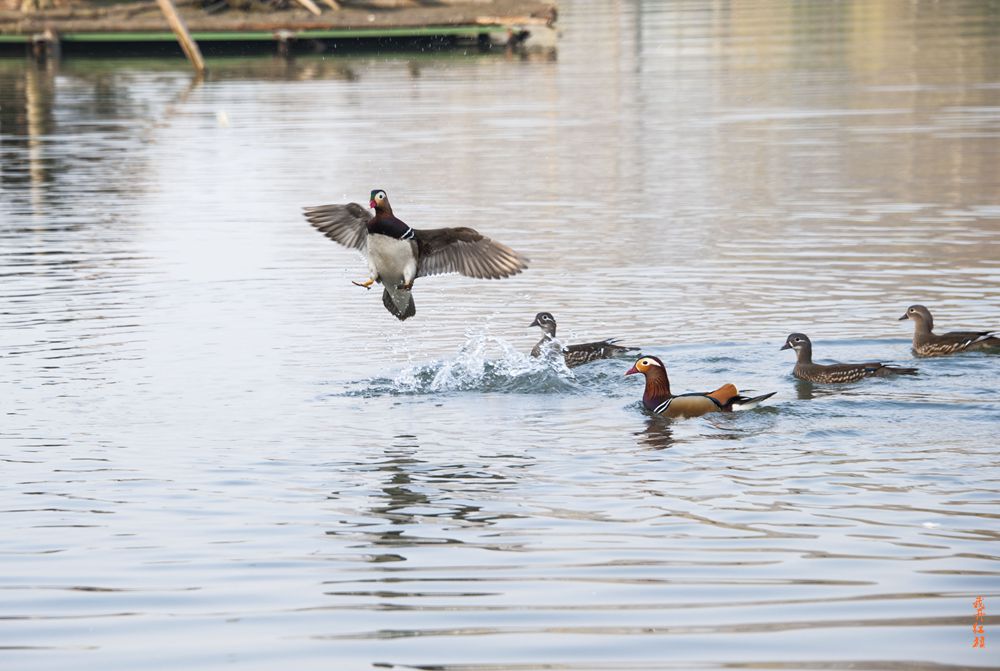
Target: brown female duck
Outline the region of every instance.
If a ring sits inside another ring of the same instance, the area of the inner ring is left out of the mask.
[[[917,374],[917,369],[911,368],[890,366],[877,362],[855,364],[851,363],[839,363],[827,365],[814,363],[812,359],[812,344],[807,335],[799,333],[791,333],[781,349],[794,349],[798,357],[793,372],[794,377],[805,381],[824,384],[853,382],[868,377],[888,377],[901,374],[910,375]]]
[[[966,351],[1000,349],[1000,339],[991,331],[962,331],[950,332],[938,335],[933,333],[933,317],[927,308],[922,305],[911,305],[899,319],[901,321],[909,319],[914,321],[914,332],[912,348],[915,354],[926,357],[946,355]]]
[[[541,340],[534,346],[531,352],[531,356],[536,358],[541,357],[553,348],[561,348],[566,366],[570,368],[584,364],[592,361],[617,357],[638,350],[638,348],[617,345],[615,339],[608,339],[603,341],[562,346],[556,338],[557,323],[552,314],[548,312],[539,312],[530,326],[539,326],[543,333]]]

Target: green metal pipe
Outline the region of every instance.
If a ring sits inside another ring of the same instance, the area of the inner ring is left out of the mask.
[[[192,37],[197,41],[213,42],[226,41],[277,41],[279,32],[296,39],[398,38],[448,36],[463,36],[476,37],[480,35],[506,31],[506,27],[498,25],[472,25],[468,26],[434,26],[407,28],[322,29],[267,31],[239,31],[191,32]],[[176,42],[176,36],[170,32],[129,32],[91,33],[61,33],[58,38],[64,42]],[[0,43],[27,43],[32,41],[32,36],[22,34],[6,35],[0,34]]]

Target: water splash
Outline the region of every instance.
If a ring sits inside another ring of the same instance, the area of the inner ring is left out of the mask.
[[[453,356],[435,362],[415,365],[404,368],[394,378],[374,378],[357,383],[357,387],[345,393],[350,396],[415,395],[465,391],[519,393],[580,393],[586,390],[578,383],[577,378],[566,366],[561,356],[534,358],[521,352],[503,338],[482,334],[468,335],[466,341]]]

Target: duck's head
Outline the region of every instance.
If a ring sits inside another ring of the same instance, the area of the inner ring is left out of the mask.
[[[933,319],[928,309],[922,305],[911,305],[899,319],[899,321],[910,319],[912,319],[918,322],[923,322],[929,330],[933,328]]]
[[[784,345],[780,348],[781,350],[792,349],[796,350],[797,352],[808,346],[811,346],[811,341],[805,334],[799,333],[793,333],[788,336]]]
[[[538,312],[533,321],[529,326],[530,327],[538,326],[546,333],[554,334],[556,327],[556,321],[551,313],[547,312]]]
[[[370,201],[369,206],[377,211],[387,212],[391,213],[391,207],[386,192],[381,189],[373,189],[370,194]]]
[[[645,376],[654,371],[662,372],[665,376],[665,367],[662,361],[658,358],[654,356],[641,356],[635,363],[625,374],[625,376],[640,373]]]

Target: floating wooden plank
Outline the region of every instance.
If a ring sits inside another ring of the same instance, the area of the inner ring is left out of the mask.
[[[0,10],[0,51],[11,43],[31,45],[33,36],[51,27],[66,46],[100,44],[179,42],[185,54],[200,73],[205,68],[198,43],[245,43],[264,42],[289,44],[297,40],[320,40],[355,45],[378,44],[382,49],[397,40],[401,44],[411,40],[458,46],[507,42],[506,34],[530,29],[532,42],[541,47],[546,40],[552,49],[556,40],[554,21],[558,12],[551,0],[449,0],[431,3],[408,1],[393,8],[374,11],[356,2],[318,16],[296,4],[286,9],[262,12],[229,11],[211,14],[201,9],[201,0],[169,0],[175,12],[163,11],[158,3],[132,1],[108,7],[105,13],[93,2],[78,0],[71,7],[25,14]],[[176,15],[177,22],[171,22],[172,33],[165,31],[164,16]],[[339,0],[308,0],[315,5],[322,1],[331,7],[341,7]]]

